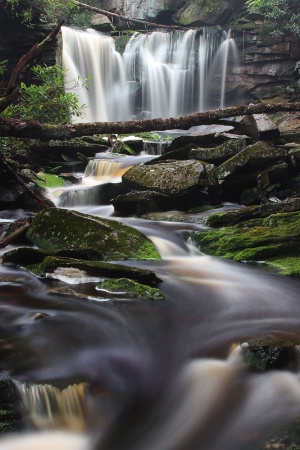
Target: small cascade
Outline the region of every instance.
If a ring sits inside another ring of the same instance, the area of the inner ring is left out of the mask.
[[[100,178],[100,182],[103,177],[105,178],[108,177],[110,178],[116,176],[117,174],[120,170],[122,166],[122,162],[120,161],[115,161],[104,159],[97,159],[97,158],[89,161],[85,170],[85,177],[91,176],[93,177]]]
[[[107,159],[93,159],[88,162],[84,175],[82,184],[80,187],[74,186],[64,189],[62,193],[59,189],[59,197],[56,202],[59,207],[72,207],[98,204],[99,190],[97,186],[107,182],[115,182],[119,181],[122,174],[129,167],[123,168],[122,161],[115,161]]]
[[[143,144],[143,153],[147,155],[153,155],[158,156],[162,155],[164,147],[165,148],[168,144],[169,146],[169,142],[157,141],[144,141]]]
[[[82,118],[74,118],[74,121],[111,121],[179,116],[225,105],[226,75],[229,68],[232,72],[238,61],[237,49],[231,36],[212,28],[203,31],[195,30],[169,32],[157,31],[149,33],[135,33],[130,39],[122,56],[116,52],[113,39],[105,35],[90,30],[85,32],[63,27],[63,59],[68,75],[66,82],[91,75],[91,81],[88,89],[83,88],[76,90],[80,102],[89,105]]]
[[[41,385],[21,383],[15,383],[20,395],[24,406],[29,415],[29,420],[36,428],[41,430],[50,429],[64,429],[76,432],[80,432],[84,431],[86,425],[84,411],[84,401],[85,383],[70,385],[66,389],[61,390],[54,386],[50,385]]]

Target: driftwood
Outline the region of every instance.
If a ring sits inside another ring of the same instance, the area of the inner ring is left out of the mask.
[[[40,42],[33,45],[29,51],[24,55],[22,56],[13,70],[5,91],[5,95],[0,99],[0,112],[4,111],[17,97],[19,92],[19,88],[20,82],[25,71],[30,67],[36,63],[41,57],[45,49],[51,45],[54,41],[61,28],[63,21],[57,27],[53,28],[49,34]]]
[[[29,228],[30,224],[28,220],[25,220],[24,222],[19,225],[17,229],[12,232],[0,241],[0,248],[4,248],[8,245],[17,237],[22,234],[25,230]]]
[[[1,164],[5,167],[7,171],[11,173],[14,177],[20,184],[28,193],[31,197],[37,201],[43,209],[46,209],[50,207],[27,185],[18,174],[4,159],[5,158],[1,158]]]
[[[152,131],[160,131],[176,129],[188,129],[195,126],[222,123],[221,119],[239,116],[266,113],[300,111],[300,102],[295,103],[284,103],[266,104],[262,103],[246,105],[233,106],[185,116],[172,118],[162,118],[120,122],[105,122],[83,123],[59,125],[45,124],[19,119],[0,118],[0,137],[5,137],[30,138],[44,140],[57,139],[61,140],[90,135],[99,134],[128,134]],[[234,127],[234,120],[232,124]]]
[[[86,9],[93,12],[102,14],[107,16],[111,18],[116,18],[125,22],[129,24],[131,23],[135,23],[143,25],[144,28],[157,28],[170,29],[174,30],[175,29],[184,30],[188,29],[183,27],[174,25],[166,25],[150,22],[144,20],[132,18],[115,13],[95,7],[86,4],[78,1],[76,1],[77,6],[82,7],[80,8]]]

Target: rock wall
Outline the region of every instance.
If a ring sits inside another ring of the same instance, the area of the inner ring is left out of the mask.
[[[229,77],[232,90],[243,92],[245,102],[272,99],[276,99],[279,101],[299,101],[300,97],[300,40],[292,37],[278,38],[273,38],[270,36],[261,37],[258,28],[254,24],[250,28],[248,22],[248,28],[244,29],[238,28],[233,28],[233,34],[239,49],[240,61],[240,66],[238,71],[231,73]]]

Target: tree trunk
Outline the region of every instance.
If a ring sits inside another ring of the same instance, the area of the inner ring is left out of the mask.
[[[154,131],[160,131],[176,129],[188,129],[194,126],[213,124],[222,124],[221,119],[238,116],[266,113],[300,111],[300,102],[296,103],[284,103],[266,104],[262,103],[246,105],[233,106],[185,116],[173,118],[162,118],[121,122],[104,122],[84,123],[60,125],[45,124],[19,119],[14,119],[0,118],[0,137],[7,137],[28,138],[44,140],[57,139],[61,140],[90,135],[99,134],[127,134]],[[234,126],[235,122],[229,122]]]
[[[62,21],[57,27],[53,28],[49,34],[40,42],[33,45],[27,53],[21,57],[17,64],[14,68],[11,75],[10,79],[6,88],[4,97],[0,99],[0,112],[4,111],[13,101],[17,98],[19,91],[20,82],[25,71],[32,65],[37,63],[38,59],[43,55],[44,50],[52,44],[60,30],[63,23]]]

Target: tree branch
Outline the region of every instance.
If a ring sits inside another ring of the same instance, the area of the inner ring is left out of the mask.
[[[246,105],[233,106],[185,116],[173,118],[163,118],[121,122],[105,122],[83,123],[61,125],[45,124],[19,119],[0,118],[0,137],[7,137],[11,136],[19,138],[29,138],[45,140],[56,139],[63,140],[82,136],[98,134],[127,134],[154,131],[160,131],[176,129],[188,129],[194,126],[222,123],[220,119],[244,115],[248,115],[266,113],[300,111],[300,102],[296,103],[284,103],[266,104],[262,103]],[[234,120],[232,124],[234,127]]]
[[[51,45],[59,32],[63,23],[62,21],[58,26],[52,29],[51,31],[41,42],[34,44],[31,48],[26,54],[22,56],[13,70],[9,81],[3,98],[0,98],[0,112],[4,111],[17,97],[19,92],[19,87],[21,79],[25,71],[34,64],[42,55],[44,50]]]
[[[154,28],[175,29],[185,30],[186,32],[186,28],[180,26],[172,25],[164,25],[146,21],[139,19],[131,18],[115,13],[110,12],[96,7],[94,7],[78,1],[76,1],[77,6],[88,10],[94,12],[102,14],[113,18],[115,17],[122,20],[122,21],[135,23],[142,24],[145,28],[150,27]]]

